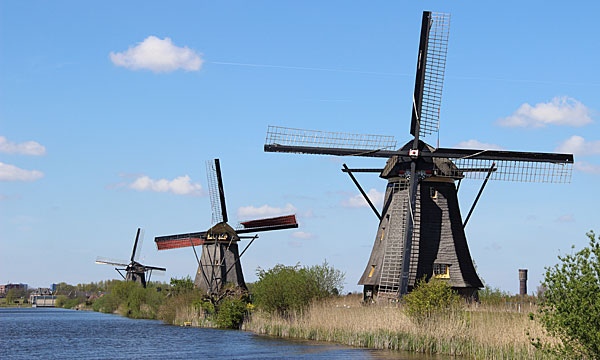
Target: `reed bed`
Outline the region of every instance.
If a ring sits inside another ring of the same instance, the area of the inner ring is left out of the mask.
[[[309,307],[305,312],[286,317],[256,311],[244,324],[242,329],[275,336],[334,342],[353,346],[380,349],[401,350],[432,354],[441,354],[461,356],[476,359],[549,359],[548,355],[541,353],[529,343],[529,338],[526,334],[547,340],[541,327],[538,323],[529,319],[526,311],[518,312],[505,307],[476,306],[471,305],[462,310],[440,315],[423,321],[416,321],[408,317],[399,304],[372,305],[366,306],[361,303],[361,297],[353,295],[316,303]]]

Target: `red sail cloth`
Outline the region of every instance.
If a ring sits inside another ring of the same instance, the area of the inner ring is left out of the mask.
[[[251,228],[262,227],[274,226],[283,225],[291,225],[296,224],[296,215],[288,215],[284,216],[260,219],[241,222],[245,229]]]

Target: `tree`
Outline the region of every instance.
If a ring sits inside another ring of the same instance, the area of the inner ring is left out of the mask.
[[[302,311],[315,300],[320,300],[339,293],[342,289],[344,278],[344,273],[329,266],[326,261],[321,265],[315,265],[311,267],[302,267],[298,264],[294,266],[286,266],[279,264],[268,270],[257,269],[258,281],[252,286],[252,292],[256,306],[263,310],[270,312],[276,312],[282,315],[288,315],[295,311]]]
[[[314,265],[308,268],[307,269],[309,275],[316,283],[319,298],[323,298],[335,295],[339,295],[343,290],[343,285],[345,277],[344,273],[332,267],[331,268],[325,259],[322,265]]]
[[[279,264],[268,270],[257,269],[258,280],[254,286],[254,296],[256,305],[260,308],[268,312],[276,312],[282,315],[286,315],[291,312],[301,310],[308,306],[316,296],[317,290],[317,285],[310,277],[307,271],[298,265],[294,266],[286,266]]]
[[[573,254],[558,257],[560,263],[546,269],[545,277],[541,286],[545,287],[544,296],[539,308],[540,320],[550,335],[558,337],[561,341],[558,345],[542,344],[539,339],[532,339],[533,344],[557,355],[562,358],[591,359],[600,359],[600,244],[594,232],[590,231],[587,235],[589,239],[589,246]]]
[[[11,304],[15,302],[15,301],[19,299],[24,295],[24,291],[16,288],[11,288],[6,294],[6,300],[7,304]]]

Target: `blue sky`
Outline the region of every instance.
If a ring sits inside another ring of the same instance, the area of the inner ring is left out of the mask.
[[[597,229],[597,184],[600,177],[600,76],[597,69],[600,34],[591,16],[600,10],[597,2],[565,2],[555,6],[546,2],[454,3],[443,1],[407,2],[303,2],[255,1],[151,3],[145,2],[97,2],[0,2],[0,282],[24,282],[37,287],[64,280],[71,283],[95,281],[119,276],[110,267],[93,264],[97,256],[128,259],[137,226],[147,231],[142,257],[147,264],[168,267],[167,278],[193,275],[197,266],[191,248],[156,252],[153,236],[206,229],[210,224],[210,202],[206,194],[205,159],[221,158],[228,209],[232,221],[293,211],[299,215],[300,229],[261,234],[242,259],[246,279],[253,282],[256,267],[268,268],[278,263],[312,265],[326,260],[346,273],[346,290],[360,290],[356,283],[368,259],[378,221],[366,205],[354,198],[358,193],[349,178],[340,171],[342,160],[352,167],[382,167],[382,159],[342,159],[318,156],[263,153],[267,125],[350,132],[394,135],[401,144],[408,140],[414,76],[422,10],[452,13],[448,59],[441,112],[440,146],[475,144],[514,150],[575,152],[576,165],[571,184],[489,183],[466,230],[471,251],[481,276],[489,285],[513,292],[518,291],[517,269],[530,269],[530,290],[540,282],[544,267],[556,263],[558,254],[586,245],[585,231]],[[467,212],[482,182],[465,180],[458,194],[463,213]],[[377,199],[386,182],[372,174],[360,174],[359,181]]]

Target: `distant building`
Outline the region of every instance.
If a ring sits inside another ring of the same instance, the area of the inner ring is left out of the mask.
[[[55,307],[55,302],[57,297],[55,296],[50,288],[37,288],[34,292],[30,294],[29,301],[32,307]]]
[[[18,284],[14,284],[10,283],[5,285],[0,285],[0,295],[4,295],[10,291],[11,289],[15,289],[20,290],[27,291],[28,286],[29,285],[20,283]]]

